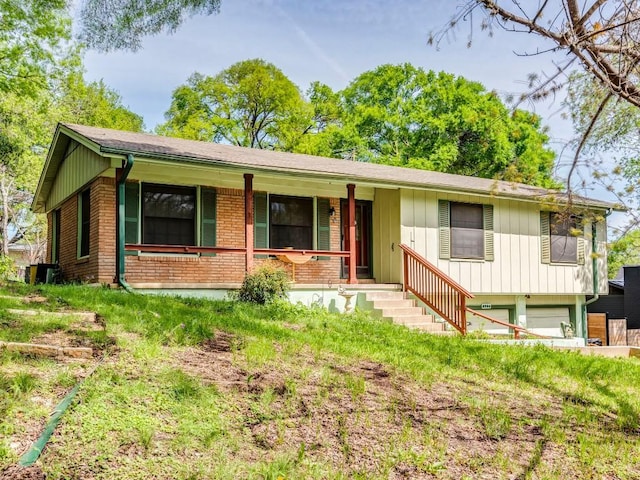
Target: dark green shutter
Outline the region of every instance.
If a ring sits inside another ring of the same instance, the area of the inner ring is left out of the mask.
[[[201,213],[200,236],[200,246],[209,247],[216,246],[216,229],[217,207],[216,190],[208,188],[201,188],[201,198],[200,209]],[[201,255],[210,256],[215,256],[215,253],[204,253]]]
[[[541,253],[541,262],[547,264],[551,263],[551,253],[550,230],[550,212],[546,211],[542,211],[540,214],[540,223]]]
[[[443,200],[438,200],[438,216],[439,238],[439,258],[444,259],[450,259],[450,205],[449,201]]]
[[[139,243],[139,217],[140,213],[139,208],[139,183],[130,182],[125,184],[125,243],[131,244],[135,244]],[[125,255],[135,255],[138,253],[134,251],[125,251]]]
[[[269,248],[268,233],[268,203],[267,194],[263,192],[254,193],[254,248]],[[256,258],[265,258],[268,256],[261,255]]]
[[[331,250],[330,239],[330,200],[326,198],[317,198],[317,250]],[[319,256],[317,260],[330,260],[331,257],[325,256]]]
[[[484,240],[484,259],[487,261],[494,261],[494,221],[493,216],[494,209],[493,205],[485,204],[483,207],[483,218]]]

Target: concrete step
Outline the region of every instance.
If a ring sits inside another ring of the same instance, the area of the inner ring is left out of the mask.
[[[444,324],[438,323],[427,323],[421,325],[407,326],[410,328],[419,330],[430,333],[441,333],[446,331]]]
[[[385,300],[402,299],[406,298],[404,292],[400,291],[380,291],[378,292],[367,292],[365,296],[365,300],[372,302],[378,300]]]
[[[414,325],[428,323],[442,323],[440,322],[435,322],[433,315],[424,314],[422,315],[401,315],[395,316],[392,320],[396,323],[404,325]]]
[[[415,302],[410,299],[377,299],[373,301],[373,308],[376,309],[400,308],[407,307],[415,307]]]
[[[419,316],[423,314],[423,309],[420,307],[410,306],[408,307],[394,307],[379,309],[381,313],[383,318],[387,318],[392,319],[396,317],[403,316]]]

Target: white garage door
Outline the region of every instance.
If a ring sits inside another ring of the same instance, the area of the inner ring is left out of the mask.
[[[541,308],[527,308],[526,312],[527,318],[527,329],[531,330],[532,332],[547,336],[562,337],[561,322],[570,323],[569,307],[545,307]]]
[[[493,323],[481,317],[470,314],[467,317],[467,325],[468,331],[483,331],[492,334],[508,334],[510,330],[506,327]],[[509,309],[498,309],[478,310],[478,311],[491,317],[504,322],[509,323]]]

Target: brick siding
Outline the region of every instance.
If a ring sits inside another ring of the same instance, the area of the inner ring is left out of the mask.
[[[60,241],[60,264],[65,280],[95,283],[115,283],[116,253],[116,187],[114,178],[100,177],[91,184],[90,205],[90,253],[88,258],[77,259],[78,225],[78,198],[76,194],[61,205]],[[215,256],[200,256],[143,254],[137,256],[129,255],[125,257],[126,281],[131,284],[143,283],[186,284],[240,283],[245,276],[245,256],[240,254],[219,254]],[[217,245],[228,247],[244,247],[244,190],[219,188],[217,192]],[[295,282],[301,284],[336,283],[340,281],[341,258],[335,257],[328,260],[312,260],[295,268]],[[340,216],[340,200],[334,197],[330,201],[336,212],[330,223],[331,250],[341,249]],[[47,241],[47,259],[51,258],[52,239],[49,233]],[[292,265],[275,260],[291,273]],[[49,231],[51,232],[51,212],[48,216]],[[253,265],[258,265],[265,260],[257,259]]]

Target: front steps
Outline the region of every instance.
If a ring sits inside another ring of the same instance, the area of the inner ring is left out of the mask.
[[[451,333],[443,322],[436,322],[434,316],[425,313],[423,308],[416,306],[416,299],[406,298],[404,292],[398,291],[388,291],[384,292],[367,292],[365,295],[365,301],[363,306],[373,311],[374,316],[378,316],[382,318],[390,320],[397,324],[404,325],[410,328],[417,329],[434,334],[442,334],[446,335]]]

